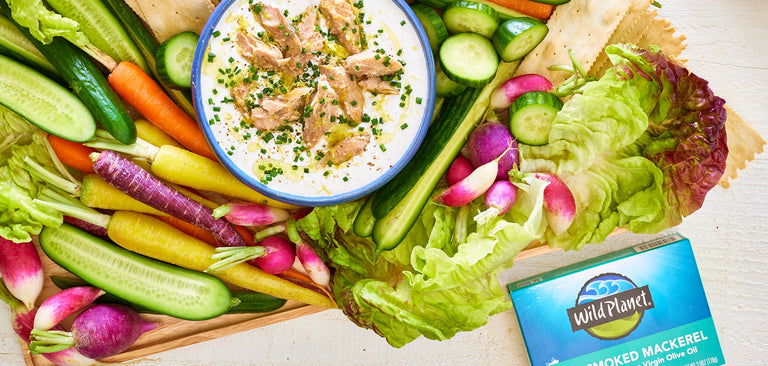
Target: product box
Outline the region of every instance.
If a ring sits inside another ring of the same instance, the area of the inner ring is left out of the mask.
[[[532,366],[565,365],[594,366],[695,366],[724,364],[724,359],[689,240],[677,234],[665,237],[513,283],[508,286]]]

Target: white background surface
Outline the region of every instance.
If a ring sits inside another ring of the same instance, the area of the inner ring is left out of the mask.
[[[335,309],[160,354],[140,361],[133,365],[463,365],[528,365],[523,344],[513,312],[509,311],[492,317],[486,326],[443,342],[420,339],[400,349],[394,349],[372,332],[357,327]],[[665,233],[678,232],[691,239],[727,363],[731,365],[764,365],[768,356],[768,344],[765,337],[768,314],[768,255],[766,251],[768,234],[768,153],[762,153],[743,170],[729,189],[717,187],[710,192],[703,207],[678,227]],[[667,0],[660,11],[687,39],[688,47],[683,55],[692,71],[710,81],[710,86],[762,136],[768,138],[768,16],[768,0]],[[556,252],[519,262],[501,276],[503,284],[641,242],[652,237],[632,234],[612,236],[605,244],[588,246],[579,252]],[[11,330],[8,309],[3,306],[0,310],[0,365],[24,365],[15,333]]]

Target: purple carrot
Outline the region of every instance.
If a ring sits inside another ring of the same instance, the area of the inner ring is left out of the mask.
[[[105,239],[109,239],[108,234],[107,228],[102,226],[91,223],[82,219],[67,215],[63,215],[63,221],[82,230]]]
[[[100,153],[92,154],[95,172],[111,185],[127,194],[133,198],[161,211],[209,231],[225,246],[246,246],[247,244],[234,227],[224,219],[214,218],[212,210],[160,181],[148,172],[126,158],[110,150],[106,150]]]
[[[0,237],[0,276],[2,276],[2,281],[11,293],[15,297],[23,302],[28,309],[34,308],[36,299],[42,291],[44,278],[42,266],[40,258],[32,242],[24,242],[16,243],[7,239]]]
[[[68,317],[92,304],[97,298],[106,292],[98,288],[90,286],[79,286],[63,290],[51,296],[40,305],[34,320],[34,328],[38,330],[48,330]]]
[[[107,303],[94,305],[85,310],[75,318],[70,332],[60,331],[41,331],[33,328],[31,335],[30,351],[35,354],[56,351],[61,348],[73,347],[84,356],[96,359],[101,359],[119,354],[131,347],[144,332],[157,328],[160,324],[144,321],[138,313],[127,306]]]
[[[220,206],[213,210],[213,215],[216,219],[222,217],[232,224],[244,226],[262,226],[285,221],[290,217],[290,213],[286,210],[256,203],[248,202],[230,202]]]
[[[303,241],[296,244],[296,256],[309,277],[317,284],[324,287],[328,286],[330,283],[330,272],[328,268],[314,249],[310,245]]]
[[[38,308],[29,309],[20,301],[14,297],[4,285],[0,282],[0,299],[10,306],[12,327],[18,336],[28,344],[30,343],[30,337],[36,314]],[[95,364],[95,360],[86,357],[82,355],[72,347],[56,352],[44,354],[44,357],[54,364],[61,366],[85,366]],[[59,330],[63,330],[64,328],[57,325],[52,329]]]

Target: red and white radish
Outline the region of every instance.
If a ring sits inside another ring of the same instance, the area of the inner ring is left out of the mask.
[[[260,226],[274,224],[272,223],[287,221],[291,214],[287,210],[249,202],[230,202],[220,206],[213,210],[213,216],[218,219],[222,217],[232,224],[246,226]]]
[[[159,326],[160,324],[144,321],[137,312],[124,305],[107,303],[94,305],[85,310],[76,317],[72,324],[71,332],[59,331],[41,331],[36,329],[32,330],[32,341],[29,350],[34,353],[44,353],[48,350],[55,350],[61,347],[74,347],[80,354],[93,359],[101,359],[121,353],[133,345],[140,335]]]
[[[462,155],[457,155],[451,165],[450,165],[446,174],[446,179],[448,184],[452,185],[460,181],[470,175],[474,169],[474,168],[470,160]]]
[[[487,191],[496,179],[498,168],[498,164],[496,159],[477,168],[468,176],[462,180],[450,186],[434,197],[435,201],[450,207],[457,207],[465,205],[477,198]]]
[[[24,242],[16,243],[10,240],[0,237],[0,274],[3,282],[13,296],[22,301],[28,310],[34,308],[37,298],[42,291],[44,278],[42,264],[39,256],[32,242]]]
[[[491,108],[497,110],[508,109],[517,97],[525,93],[533,91],[551,91],[553,88],[553,83],[543,76],[536,74],[522,74],[509,79],[496,88],[491,95]]]
[[[330,285],[330,271],[315,250],[303,240],[296,244],[296,256],[309,277],[317,284],[324,287]]]
[[[168,214],[210,231],[224,246],[246,246],[245,241],[235,228],[226,220],[214,218],[212,210],[160,181],[148,172],[126,158],[112,151],[106,150],[92,156],[96,173],[112,186],[121,190],[133,198]]]
[[[45,331],[60,323],[61,321],[92,304],[97,298],[106,292],[98,288],[90,286],[78,286],[63,290],[47,298],[40,306],[34,320],[34,329]]]
[[[479,225],[487,222],[493,218],[506,214],[514,205],[517,199],[518,186],[516,186],[508,180],[500,180],[493,183],[493,185],[486,191],[484,203],[487,209],[475,216],[474,219]]]
[[[271,236],[255,244],[265,248],[265,254],[253,260],[259,268],[268,273],[273,274],[278,274],[284,272],[292,267],[294,261],[296,256],[296,249],[291,241],[279,236]]]
[[[517,142],[506,125],[496,121],[491,121],[480,125],[473,131],[468,140],[469,157],[474,167],[479,167],[493,160],[498,160],[498,169],[496,179],[501,180],[509,180],[509,171],[519,163],[519,152]]]
[[[572,193],[565,183],[560,178],[553,174],[549,173],[535,173],[534,176],[549,183],[545,188],[543,193],[544,205],[546,212],[546,217],[549,225],[555,235],[559,235],[567,230],[573,221],[576,210],[575,200]]]
[[[38,309],[36,308],[29,309],[20,301],[14,297],[4,285],[0,282],[0,300],[8,304],[11,310],[11,319],[12,327],[17,335],[29,345],[35,317]],[[69,347],[60,351],[44,354],[44,357],[55,365],[62,366],[86,366],[96,364],[95,360],[85,357],[73,348]],[[64,328],[58,325],[52,328],[55,330],[63,330]]]

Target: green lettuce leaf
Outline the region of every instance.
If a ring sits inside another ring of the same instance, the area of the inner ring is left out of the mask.
[[[482,225],[471,224],[471,233],[463,243],[454,242],[452,233],[456,225],[457,210],[429,202],[421,214],[420,219],[411,229],[403,242],[393,250],[376,255],[375,245],[370,239],[357,237],[351,231],[351,223],[362,202],[316,208],[308,215],[298,221],[298,227],[317,244],[322,256],[328,259],[334,271],[333,290],[335,299],[347,316],[360,326],[371,329],[385,338],[393,346],[400,347],[421,336],[431,339],[442,340],[453,337],[457,332],[473,330],[485,324],[490,316],[509,309],[511,305],[505,291],[496,278],[499,273],[510,266],[514,257],[533,240],[540,239],[543,232],[543,181],[532,178],[525,184],[521,184],[521,201],[527,201],[526,212],[518,215],[527,219],[517,223],[512,213]],[[479,206],[473,205],[472,210],[476,212]]]
[[[13,19],[19,24],[27,28],[32,36],[42,43],[47,44],[51,42],[54,37],[61,36],[78,46],[83,46],[90,43],[85,34],[81,32],[77,21],[65,17],[47,8],[42,0],[5,0],[9,5]]]

